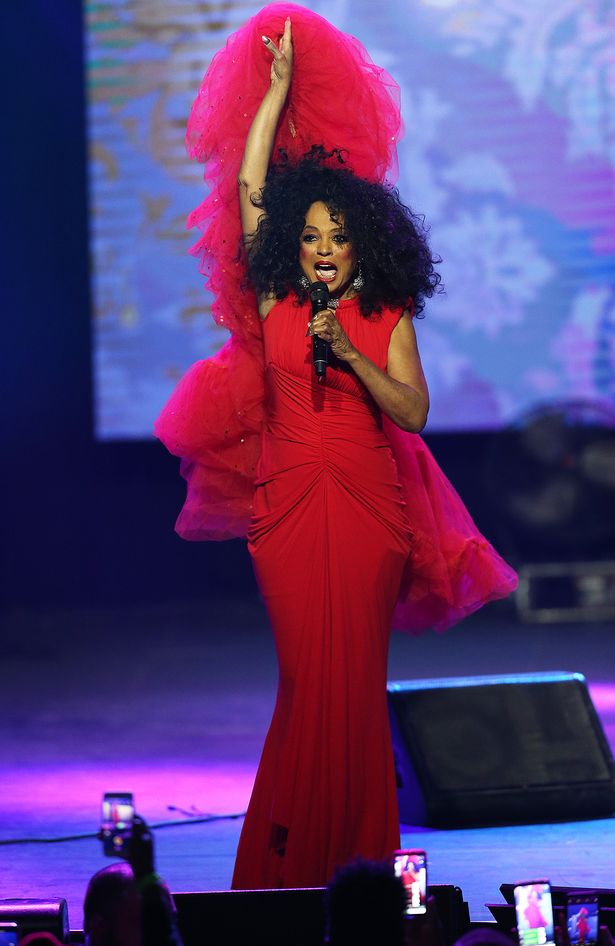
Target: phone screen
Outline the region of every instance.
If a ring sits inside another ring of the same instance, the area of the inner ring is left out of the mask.
[[[517,925],[520,946],[551,946],[554,942],[554,928],[552,904],[550,886],[547,881],[537,881],[529,883],[517,885],[514,890]]]
[[[598,940],[599,922],[599,903],[597,894],[580,893],[578,894],[569,894],[567,900],[567,926],[570,946],[595,946]]]
[[[394,855],[394,867],[396,876],[400,877],[406,889],[407,900],[406,915],[424,914],[426,910],[427,888],[427,866],[426,851],[409,849],[396,851]]]
[[[129,843],[132,833],[132,826],[135,813],[133,795],[129,793],[106,793],[103,798],[102,805],[101,833],[104,853],[109,856],[126,856]]]

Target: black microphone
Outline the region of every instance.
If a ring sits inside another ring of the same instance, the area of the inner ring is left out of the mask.
[[[328,362],[329,349],[330,349],[329,343],[322,339],[317,335],[313,335],[313,363],[316,375],[318,379],[324,381]],[[321,311],[329,307],[329,292],[327,284],[322,281],[316,281],[310,285],[309,292],[310,298],[312,305],[312,319]]]

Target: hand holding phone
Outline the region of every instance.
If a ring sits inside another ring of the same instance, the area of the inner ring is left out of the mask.
[[[129,861],[137,880],[155,872],[155,863],[153,835],[148,826],[139,816],[135,814],[133,824],[133,829],[130,847]]]
[[[514,889],[514,893],[517,928],[520,946],[554,946],[554,925],[551,893],[549,881],[541,880],[517,884]]]
[[[425,850],[413,849],[402,849],[394,852],[394,868],[396,876],[401,879],[406,890],[407,900],[406,915],[412,915],[426,914],[427,890],[427,856]]]

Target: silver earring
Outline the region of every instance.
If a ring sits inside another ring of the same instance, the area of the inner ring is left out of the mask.
[[[301,288],[305,290],[309,289],[310,285],[310,282],[308,278],[305,274],[302,274],[299,279],[299,284]]]
[[[357,266],[356,274],[352,282],[352,287],[354,291],[359,292],[363,288],[365,284],[365,280],[362,272],[360,262]]]

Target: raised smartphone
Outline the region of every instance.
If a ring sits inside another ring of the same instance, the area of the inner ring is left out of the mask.
[[[545,880],[540,880],[517,884],[514,889],[514,893],[517,927],[520,946],[554,946],[554,925],[551,892],[549,882]]]
[[[102,840],[104,854],[108,856],[117,856],[127,858],[129,854],[129,849],[135,812],[133,795],[129,793],[105,793],[102,802],[102,811],[100,835]]]
[[[596,946],[598,941],[599,925],[599,898],[597,893],[586,891],[569,892],[567,896],[567,927],[570,946]]]
[[[412,915],[426,914],[427,892],[427,856],[425,850],[415,849],[402,849],[394,852],[393,864],[396,876],[400,877],[406,890],[407,900],[406,915]]]

